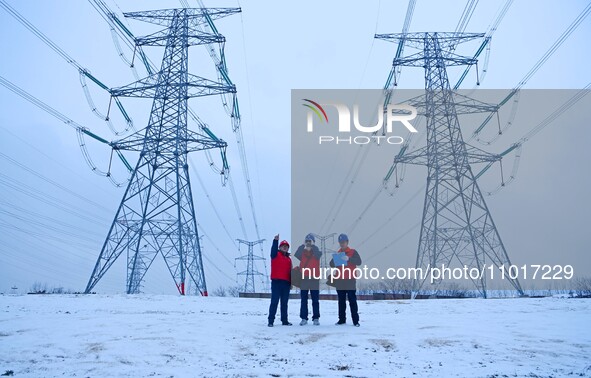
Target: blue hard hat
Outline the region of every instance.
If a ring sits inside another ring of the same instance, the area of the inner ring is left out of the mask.
[[[341,243],[339,242],[349,241],[348,236],[345,234],[340,234],[338,238],[338,242]]]
[[[310,234],[306,235],[305,240],[308,241],[306,240],[310,240],[314,242],[315,242],[315,238],[313,234],[312,233],[308,233]]]

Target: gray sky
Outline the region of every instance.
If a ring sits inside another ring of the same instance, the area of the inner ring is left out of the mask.
[[[261,237],[267,239],[263,251],[266,256],[274,233],[296,244],[290,234],[290,90],[294,88],[380,88],[388,75],[396,45],[372,39],[375,33],[401,32],[408,1],[356,2],[351,1],[295,2],[228,1],[214,3],[218,6],[242,6],[244,13],[217,21],[216,26],[227,37],[226,57],[231,77],[238,89],[249,165]],[[5,89],[0,87],[0,152],[19,164],[0,156],[0,292],[8,292],[13,284],[26,291],[34,281],[80,290],[84,289],[124,190],[112,186],[108,180],[92,173],[84,162],[74,130]],[[518,180],[488,202],[508,247],[551,233],[553,237],[541,240],[549,249],[583,252],[587,249],[585,210],[589,210],[588,179],[579,173],[590,159],[584,145],[590,129],[553,125],[525,146]],[[3,57],[0,70],[2,76],[106,139],[116,139],[103,122],[92,114],[84,96],[77,71],[2,10],[0,20]],[[490,64],[482,88],[512,88],[584,8],[587,1],[530,1],[516,0],[493,37]],[[130,69],[117,56],[109,28],[87,1],[8,1],[12,6],[82,65],[110,87],[122,86],[135,80]],[[582,88],[591,78],[583,63],[589,61],[588,38],[591,32],[591,18],[587,19],[524,87],[529,88]],[[197,218],[207,236],[204,241],[206,278],[210,289],[235,283],[234,259],[239,254],[215,216],[197,181],[193,179]],[[231,167],[249,240],[256,238],[234,136],[218,98],[191,100],[190,104],[218,136],[228,141]],[[466,1],[435,2],[418,0],[410,31],[454,31]],[[196,153],[191,157],[233,238],[243,238],[229,189],[221,187],[217,176],[204,164],[204,157]],[[466,31],[485,32],[503,1],[480,2]],[[178,1],[146,1],[140,2],[107,0],[107,4],[116,12],[179,7]],[[213,64],[202,47],[191,47],[189,72],[214,79]],[[156,262],[145,283],[144,291],[174,293],[172,280]],[[122,259],[96,288],[100,291],[124,291],[125,274]],[[123,100],[138,129],[146,126],[151,100]],[[423,88],[421,69],[403,70],[401,88]],[[94,161],[103,168],[108,164],[109,149],[88,142]],[[405,194],[399,201],[407,200],[424,182],[424,171],[416,168]],[[137,37],[157,30],[153,25],[131,20],[126,22]],[[107,93],[94,86],[90,88],[97,108],[105,112],[108,102]],[[521,235],[512,239],[502,222],[513,219]],[[410,233],[404,240],[414,259],[418,234]],[[163,48],[146,48],[150,58],[159,66]],[[421,199],[407,210],[419,218],[421,205]],[[478,47],[472,43],[457,52],[469,55]],[[465,88],[473,87],[475,79],[472,71],[464,83]],[[511,141],[508,136],[490,151]],[[523,134],[517,129],[512,136],[516,139]],[[76,207],[68,212],[64,210],[65,204]],[[134,154],[127,154],[129,160],[135,162]],[[58,188],[48,179],[68,189]]]

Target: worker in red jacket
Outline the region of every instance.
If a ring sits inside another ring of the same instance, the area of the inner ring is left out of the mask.
[[[337,267],[339,270],[338,275],[339,279],[334,280],[336,288],[338,300],[338,321],[335,325],[342,325],[346,323],[346,301],[348,298],[353,325],[359,327],[360,325],[359,320],[358,307],[356,295],[356,281],[353,272],[362,262],[359,254],[356,250],[349,247],[349,240],[347,234],[339,234],[338,241],[340,246],[339,253],[344,253],[345,264]],[[334,268],[335,266],[334,258],[330,261],[329,265]]]
[[[293,324],[288,321],[288,302],[291,286],[291,276],[292,264],[289,252],[289,244],[285,239],[279,244],[279,234],[274,237],[271,249],[271,303],[269,309],[268,326],[273,327],[278,304],[281,302],[281,309],[280,307],[282,325],[290,326]]]
[[[300,325],[302,326],[308,324],[308,292],[312,300],[312,319],[314,325],[319,325],[320,310],[319,301],[319,288],[320,266],[320,260],[322,253],[315,244],[315,236],[311,233],[305,237],[304,244],[299,247],[293,256],[300,260],[300,274],[302,275],[300,295],[301,299],[300,316],[301,320]]]

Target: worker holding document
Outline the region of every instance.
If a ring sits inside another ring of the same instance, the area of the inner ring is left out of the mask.
[[[337,253],[333,254],[333,257],[330,262],[330,266],[339,270],[333,273],[335,287],[337,292],[338,300],[338,321],[335,325],[341,325],[346,324],[346,301],[348,298],[353,326],[360,327],[359,321],[358,308],[356,294],[356,281],[354,277],[353,270],[362,263],[361,258],[357,251],[349,247],[349,240],[347,234],[340,234],[338,240],[340,247]]]

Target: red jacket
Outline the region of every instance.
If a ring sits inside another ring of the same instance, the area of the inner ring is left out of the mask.
[[[278,240],[274,240],[271,250],[271,279],[278,279],[287,281],[291,283],[291,278],[292,262],[290,257],[286,255],[281,251],[278,250]]]
[[[309,268],[311,272],[305,271],[302,278],[307,279],[313,279],[320,276],[320,261],[319,256],[321,253],[315,245],[309,250],[305,250],[304,246],[300,246],[296,252],[294,256],[300,260],[299,265],[300,269]]]

